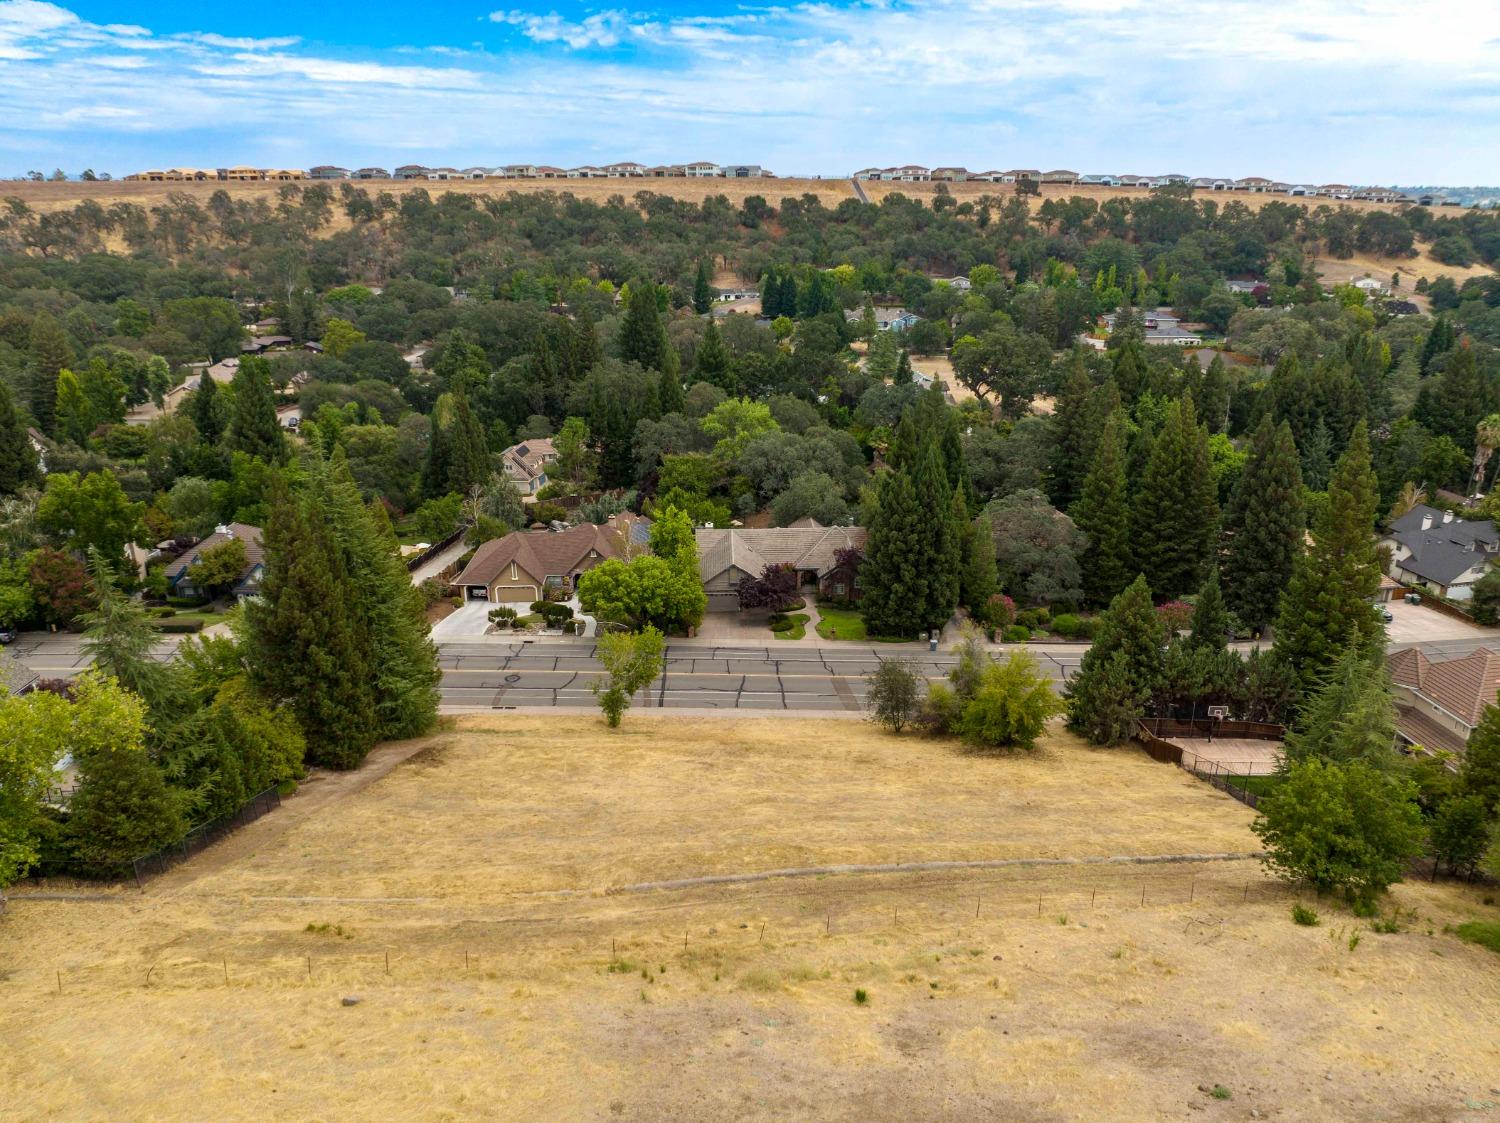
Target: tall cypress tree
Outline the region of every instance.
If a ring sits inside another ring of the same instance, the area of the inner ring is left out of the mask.
[[[675,369],[664,369],[661,374],[658,392],[660,410],[663,415],[670,413],[682,413],[685,403],[685,396],[680,376]],[[675,367],[676,363],[668,363],[669,367]]]
[[[929,589],[930,546],[927,540],[932,521],[931,513],[919,507],[909,472],[900,470],[886,473],[879,482],[876,508],[869,530],[860,580],[866,594],[862,601],[867,625],[873,635],[885,637],[911,638],[927,626],[925,612]]]
[[[706,263],[700,259],[695,277],[693,293],[693,303],[695,311],[701,315],[709,313],[712,307],[714,296],[714,291],[711,284]]]
[[[931,434],[925,441],[911,472],[913,492],[919,508],[928,513],[925,543],[928,553],[927,569],[928,585],[923,604],[922,627],[929,629],[941,628],[950,620],[958,603],[960,588],[960,576],[964,561],[961,530],[955,521],[952,497],[954,490],[950,485],[937,441]]]
[[[1231,396],[1230,379],[1222,355],[1216,354],[1205,372],[1196,399],[1198,412],[1210,434],[1222,432],[1226,430]]]
[[[670,346],[661,319],[657,301],[656,286],[647,281],[639,281],[631,286],[629,302],[619,333],[619,348],[622,359],[639,363],[643,368],[660,372],[667,370],[667,353]]]
[[[337,449],[331,463],[315,462],[310,495],[326,517],[351,585],[362,592],[353,602],[361,631],[369,638],[368,652],[375,676],[373,682],[380,738],[400,738],[418,735],[430,728],[437,716],[439,670],[425,617],[425,604],[400,557],[399,545],[382,506],[366,507],[352,477],[342,449]]]
[[[1276,621],[1275,648],[1295,670],[1305,691],[1312,688],[1350,642],[1365,643],[1381,628],[1370,602],[1379,588],[1379,570],[1373,534],[1379,489],[1372,469],[1367,429],[1360,421],[1330,480],[1327,505],[1312,530],[1313,546],[1299,557],[1293,576],[1282,597]]]
[[[491,457],[482,425],[470,406],[468,395],[463,383],[459,382],[452,394],[452,425],[447,437],[449,448],[448,490],[464,496],[476,484],[482,484],[489,479],[491,468]]]
[[[1130,510],[1125,460],[1124,413],[1117,409],[1106,422],[1073,514],[1076,524],[1088,537],[1088,545],[1081,559],[1084,593],[1091,603],[1104,604],[1112,600],[1130,582]]]
[[[356,601],[368,592],[354,588],[324,512],[311,503],[292,497],[279,477],[273,481],[269,502],[270,515],[263,530],[265,573],[260,596],[245,603],[250,670],[260,689],[295,715],[306,736],[309,763],[338,768],[355,768],[375,743],[381,725],[371,684],[377,679],[368,634],[361,624]]]
[[[31,354],[31,376],[29,390],[29,403],[32,414],[43,433],[53,435],[57,376],[61,370],[71,367],[76,357],[72,345],[62,327],[49,313],[39,312],[33,320],[29,334],[28,347]]]
[[[223,436],[225,428],[224,403],[220,396],[217,383],[206,371],[200,377],[198,388],[193,393],[190,416],[204,445],[216,446]]]
[[[1296,446],[1289,426],[1284,421],[1278,427],[1268,415],[1263,418],[1251,440],[1246,463],[1229,504],[1224,527],[1224,570],[1227,605],[1243,626],[1260,632],[1274,619],[1282,591],[1288,586],[1302,549],[1305,524],[1302,485]]]
[[[1134,403],[1146,386],[1147,370],[1144,353],[1137,332],[1127,328],[1123,344],[1114,352],[1113,377],[1122,398],[1127,403]]]
[[[1466,341],[1451,350],[1442,373],[1422,386],[1411,415],[1435,435],[1447,435],[1466,451],[1473,450],[1477,425],[1496,406],[1492,386],[1479,372],[1473,350]]]
[[[429,438],[422,478],[422,492],[428,498],[436,498],[447,494],[451,467],[451,452],[447,429],[442,425],[436,409],[429,419]]]
[[[40,476],[37,454],[15,409],[8,385],[0,379],[0,496],[9,496],[25,485],[39,481]]]
[[[1081,492],[1090,464],[1089,403],[1093,388],[1080,352],[1075,352],[1056,400],[1053,421],[1056,438],[1055,452],[1049,470],[1049,493],[1054,506],[1062,510],[1069,510]]]
[[[1150,575],[1156,593],[1167,600],[1179,597],[1198,588],[1217,528],[1218,511],[1205,434],[1197,422],[1191,399],[1169,403],[1162,431],[1158,435],[1140,485],[1133,497],[1131,528],[1134,568]]]
[[[731,394],[735,393],[736,381],[731,374],[730,357],[715,319],[711,317],[704,335],[695,353],[694,360],[696,377],[722,389]]]
[[[228,435],[230,449],[244,452],[269,464],[280,464],[286,460],[285,440],[276,415],[275,398],[270,379],[269,366],[265,359],[255,356],[248,356],[242,359],[233,379],[233,406]]]

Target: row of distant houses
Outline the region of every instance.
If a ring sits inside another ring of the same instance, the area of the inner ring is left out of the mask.
[[[215,169],[178,168],[146,171],[126,176],[125,180],[155,182],[225,182],[323,180],[439,180],[631,178],[759,178],[773,175],[758,165],[721,165],[708,161],[656,166],[627,161],[600,166],[587,165],[569,168],[540,165],[477,166],[468,168],[434,167],[411,164],[389,169],[374,166],[355,169],[324,165],[305,170],[252,168],[245,166]]]
[[[1346,184],[1295,184],[1254,176],[1239,178],[1213,177],[1191,177],[1178,173],[1156,176],[1129,174],[1082,174],[1066,169],[1050,170],[1024,169],[973,171],[960,167],[929,168],[915,164],[888,168],[869,167],[852,173],[852,179],[869,181],[920,182],[984,182],[1004,184],[1027,182],[1058,185],[1154,188],[1174,184],[1184,184],[1200,190],[1260,194],[1284,194],[1295,197],[1321,197],[1345,200],[1354,199],[1380,202],[1419,201],[1415,197],[1388,187],[1357,187]]]

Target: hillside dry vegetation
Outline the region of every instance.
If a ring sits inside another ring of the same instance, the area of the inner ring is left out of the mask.
[[[17,897],[1,923],[0,1096],[17,1118],[367,1118],[376,1102],[383,1118],[870,1119],[1450,1119],[1492,1096],[1500,1043],[1476,1028],[1500,1023],[1500,988],[1493,953],[1447,935],[1443,925],[1497,914],[1461,885],[1399,885],[1400,932],[1381,934],[1324,902],[1319,927],[1292,924],[1293,892],[1264,879],[1255,860],[1027,866],[790,878],[632,890],[643,883],[837,864],[1251,852],[1250,811],[1207,786],[1134,750],[1095,751],[1058,732],[1032,757],[999,759],[838,721],[750,720],[709,724],[636,715],[616,734],[585,717],[510,715],[469,719],[431,740],[381,747],[359,773],[314,777],[284,808],[138,892],[79,885],[70,895]]]

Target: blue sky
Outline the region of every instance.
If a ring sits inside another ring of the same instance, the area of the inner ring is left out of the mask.
[[[842,175],[867,164],[919,163],[1149,174],[1262,175],[1293,181],[1500,184],[1500,0],[838,0],[785,4],[716,4],[686,0],[529,3],[259,2],[125,4],[0,0],[0,174],[90,166],[118,174],[160,166],[477,164],[711,160],[761,163],[780,174]]]

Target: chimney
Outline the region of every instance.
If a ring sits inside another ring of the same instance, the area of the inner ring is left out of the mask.
[[[1433,525],[1433,519],[1430,513],[1424,512],[1421,519],[1421,529],[1425,530],[1430,529]]]
[[[1451,523],[1454,519],[1454,513],[1450,510],[1445,510],[1442,517],[1442,521],[1445,525]]]

